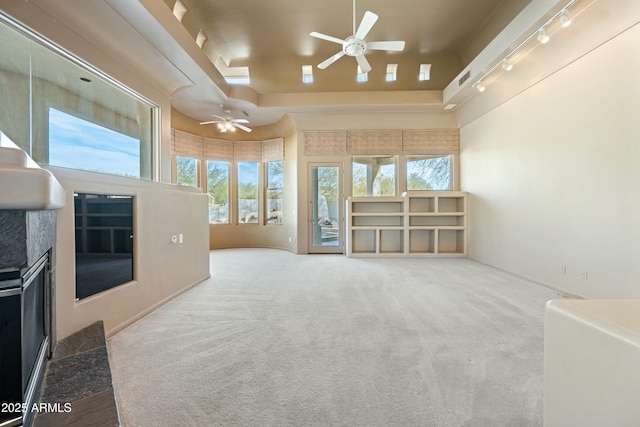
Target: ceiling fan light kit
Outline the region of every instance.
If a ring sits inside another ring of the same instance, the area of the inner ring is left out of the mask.
[[[242,130],[246,132],[251,132],[252,129],[244,125],[250,122],[246,119],[236,119],[232,118],[230,110],[224,110],[225,116],[211,115],[219,120],[215,120],[202,122],[199,125],[216,124],[218,128],[221,133],[225,133],[228,131],[234,132],[237,128]]]

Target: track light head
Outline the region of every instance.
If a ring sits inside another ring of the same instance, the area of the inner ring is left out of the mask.
[[[563,10],[559,17],[559,20],[563,28],[564,26],[565,28],[571,25],[572,21],[568,13],[568,11],[564,10]]]
[[[502,68],[506,71],[510,71],[513,69],[513,65],[508,59],[504,59],[502,63]]]
[[[544,28],[541,28],[538,32],[538,34],[537,38],[540,43],[546,44],[549,40],[550,39],[549,37],[545,32]]]
[[[484,92],[486,88],[483,84],[482,81],[478,81],[475,85],[477,90],[480,92]]]

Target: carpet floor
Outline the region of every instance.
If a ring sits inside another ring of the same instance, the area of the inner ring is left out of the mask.
[[[544,306],[547,300],[562,297],[558,292],[467,259],[352,259],[339,255],[296,255],[285,251],[264,249],[232,249],[211,251],[211,278],[110,338],[108,348],[122,426],[346,426],[521,427],[542,425],[543,331]]]

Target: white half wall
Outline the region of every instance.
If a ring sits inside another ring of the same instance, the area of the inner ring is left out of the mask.
[[[99,320],[103,320],[106,332],[110,336],[159,307],[182,292],[210,277],[209,268],[208,197],[198,190],[190,187],[173,185],[103,174],[47,166],[66,190],[66,205],[57,213],[56,268],[56,319],[57,339],[62,339]],[[130,195],[134,197],[134,281],[113,288],[78,301],[75,300],[75,233],[74,192],[102,194]],[[181,234],[185,237],[183,243],[173,244],[170,237]]]
[[[640,132],[640,54],[640,24],[636,24],[601,45],[461,128],[461,187],[470,193],[470,257],[477,260],[566,292],[590,298],[640,298]]]

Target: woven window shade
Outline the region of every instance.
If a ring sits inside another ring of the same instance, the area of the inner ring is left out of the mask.
[[[260,162],[262,159],[262,145],[261,141],[235,141],[234,144],[234,160],[237,162]]]
[[[400,153],[402,150],[402,131],[349,131],[347,143],[349,154],[363,155],[392,154]]]
[[[173,154],[181,156],[195,157],[200,158],[203,154],[203,138],[195,135],[180,131],[174,129],[173,133],[172,150]]]
[[[278,138],[274,139],[262,141],[262,161],[264,162],[284,160],[284,138]]]
[[[304,154],[308,156],[321,155],[345,155],[347,152],[347,135],[346,131],[308,131],[304,133]]]
[[[210,138],[203,138],[204,146],[204,157],[207,159],[222,161],[233,162],[234,156],[234,142],[230,141]]]
[[[459,144],[459,130],[426,130],[424,131],[403,131],[402,136],[402,154],[428,155],[458,155],[460,151]]]

